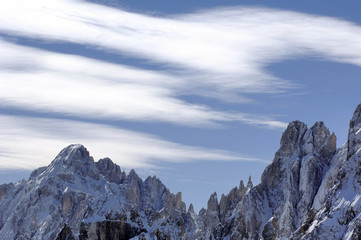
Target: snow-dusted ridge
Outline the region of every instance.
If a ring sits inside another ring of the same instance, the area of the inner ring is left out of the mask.
[[[291,122],[282,136],[280,147],[271,163],[264,171],[260,184],[253,186],[251,178],[245,186],[243,181],[226,195],[222,195],[219,201],[216,193],[212,194],[206,208],[195,214],[192,204],[187,211],[186,206],[182,201],[181,193],[172,194],[157,177],[152,177],[142,180],[133,169],[128,175],[108,158],[95,162],[84,146],[77,144],[64,148],[48,166],[34,170],[29,179],[9,184],[0,185],[0,239],[158,239],[189,239],[227,239],[231,240],[250,239],[361,239],[361,103],[351,119],[348,140],[341,148],[336,149],[336,137],[325,126],[322,122],[317,122],[310,128],[300,121]]]

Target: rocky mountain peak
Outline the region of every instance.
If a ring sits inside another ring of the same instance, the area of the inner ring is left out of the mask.
[[[130,183],[134,184],[140,180],[139,176],[138,175],[133,168],[128,174],[127,179],[126,177],[126,182],[129,183]]]
[[[332,135],[328,129],[322,121],[316,122],[309,130],[305,123],[298,121],[294,121],[289,124],[287,128],[283,134],[280,144],[280,148],[276,154],[275,159],[280,158],[287,158],[293,155],[298,156],[304,156],[310,154],[319,153],[325,158],[327,158],[335,153],[336,149],[336,137],[332,132]]]
[[[192,202],[189,206],[188,211],[189,212],[194,214],[195,213],[194,208]]]
[[[250,189],[253,187],[253,183],[250,175],[249,177],[247,185],[247,188]]]
[[[109,182],[113,182],[119,184],[123,183],[126,178],[126,176],[125,172],[122,172],[119,166],[114,163],[113,162],[112,160],[108,158],[103,158],[105,159],[100,159],[99,161],[95,163],[100,172]]]
[[[208,210],[200,212],[199,218],[204,222],[202,226],[204,239],[260,239],[260,234],[265,239],[288,239],[291,235],[304,221],[308,221],[313,212],[312,205],[326,172],[330,168],[330,163],[336,152],[336,136],[330,132],[322,121],[316,123],[309,129],[305,123],[298,121],[293,121],[288,126],[282,136],[280,148],[271,164],[267,167],[262,175],[261,184],[254,187],[250,177],[246,186],[241,180],[239,188],[235,187],[226,195],[222,195],[218,207],[217,213],[217,199],[213,193],[208,201]]]
[[[73,161],[79,161],[90,158],[89,152],[87,150],[83,145],[79,144],[71,144],[62,150],[55,159],[56,160],[62,160],[64,164],[69,164]]]
[[[327,158],[334,154],[336,150],[336,137],[333,132],[331,135],[330,132],[327,127],[326,127],[322,121],[319,121],[314,124],[309,130],[307,130],[303,138],[302,145],[303,143],[302,150],[302,154],[303,156],[317,152],[321,154],[323,158]]]
[[[245,186],[243,180],[240,180],[239,189],[240,191],[244,191],[245,190]]]
[[[355,153],[356,151],[360,149],[361,145],[361,104],[359,104],[356,108],[356,109],[349,124],[348,140],[347,145],[347,159],[351,158]]]
[[[93,159],[90,155],[88,151],[83,145],[79,144],[72,144],[62,150],[55,159],[50,166],[51,166],[53,172],[57,172],[57,174],[76,174],[80,176],[85,177],[89,176],[91,178],[98,180],[100,179],[100,172],[95,163]]]
[[[49,166],[41,167],[33,171],[30,176],[29,181],[38,177],[43,178],[56,176],[62,180],[70,182],[74,179],[74,174],[84,177],[88,176],[94,179],[99,180],[101,174],[107,175],[106,171],[106,167],[113,166],[108,160],[102,160],[97,166],[96,164],[86,148],[80,144],[71,144],[63,149],[54,159]]]
[[[218,211],[218,201],[217,194],[215,191],[210,197],[207,204],[207,209],[211,211]]]
[[[350,129],[353,128],[355,128],[360,129],[361,127],[361,102],[356,108],[354,112],[351,120],[349,125]]]
[[[257,187],[260,191],[264,191],[267,196],[268,201],[273,213],[276,214],[280,213],[276,221],[279,226],[278,229],[280,236],[288,236],[306,217],[312,206],[311,204],[315,196],[322,181],[324,172],[328,169],[331,159],[336,151],[336,139],[335,135],[330,133],[323,122],[316,122],[311,128],[307,128],[306,124],[298,121],[290,122],[288,127],[282,136],[281,145],[279,150],[275,155],[273,162],[266,168],[262,175],[261,184]],[[281,199],[288,204],[296,207],[290,207],[279,201]]]
[[[282,135],[281,141],[280,144],[280,148],[278,152],[276,153],[279,155],[286,156],[290,156],[296,152],[298,152],[300,143],[301,142],[304,135],[307,130],[307,126],[305,123],[298,121],[294,121],[290,123],[285,131]]]

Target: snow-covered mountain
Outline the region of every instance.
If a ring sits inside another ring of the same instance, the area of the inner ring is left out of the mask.
[[[49,166],[40,168],[33,171],[28,181],[23,180],[15,184],[5,184],[0,186],[0,239],[155,239],[159,240],[168,239],[227,239],[231,240],[252,239],[361,239],[361,103],[351,119],[348,140],[342,147],[336,150],[336,138],[321,121],[308,128],[304,123],[297,121],[291,122],[282,136],[280,147],[271,163],[264,171],[260,184],[253,186],[251,178],[245,186],[243,181],[226,195],[221,195],[219,202],[216,192],[210,196],[207,207],[196,214],[191,205],[187,211],[186,206],[182,201],[181,193],[173,194],[155,177],[149,177],[144,181],[133,171],[127,174],[108,158],[95,162],[83,145],[71,145],[62,150]]]
[[[129,239],[135,237],[149,239],[156,237],[160,239],[167,237],[171,239],[192,238],[193,225],[195,214],[191,212],[187,212],[181,198],[181,193],[174,195],[155,177],[148,177],[144,182],[133,170],[127,175],[107,157],[96,162],[90,157],[88,151],[81,145],[71,145],[61,151],[49,166],[40,168],[33,171],[28,181],[23,180],[15,184],[0,185],[0,239],[64,239],[72,235],[75,239]]]
[[[326,128],[322,122],[317,122],[309,129],[304,123],[297,121],[291,122],[282,136],[280,147],[271,163],[263,172],[260,184],[246,190],[242,182],[239,188],[232,189],[228,195],[222,196],[218,205],[208,206],[207,211],[213,210],[213,216],[216,216],[212,226],[202,225],[202,239],[228,239],[232,240],[247,239],[262,239],[266,240],[285,239],[361,239],[361,116],[361,103],[356,109],[352,118],[347,142],[340,148],[336,150],[336,137]],[[198,221],[207,222],[205,215],[200,214]],[[210,201],[217,203],[216,197],[212,195]]]

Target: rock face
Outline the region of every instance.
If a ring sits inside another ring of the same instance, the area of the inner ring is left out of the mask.
[[[351,119],[348,140],[341,148],[336,149],[336,138],[325,126],[322,122],[317,122],[310,128],[300,121],[291,122],[282,136],[280,147],[271,163],[262,174],[261,183],[254,187],[250,177],[245,187],[243,181],[226,195],[222,194],[219,200],[217,193],[211,194],[206,207],[196,214],[191,204],[186,212],[186,206],[182,201],[181,193],[173,194],[155,177],[148,177],[144,182],[133,169],[128,175],[108,158],[95,162],[83,145],[71,145],[61,151],[49,166],[40,168],[33,171],[28,181],[24,180],[15,183],[0,185],[0,239],[104,239],[161,240],[174,239],[187,240],[198,239],[217,240],[262,239],[266,240],[285,239],[361,239],[361,103]]]
[[[71,229],[68,225],[64,225],[64,226],[60,232],[56,237],[55,240],[75,240],[73,233]]]
[[[361,103],[356,109],[351,120],[349,125],[349,129],[347,147],[347,159],[351,158],[361,147],[361,136],[360,132],[361,126]]]
[[[299,229],[293,235],[293,239],[313,239],[317,237],[321,239],[325,238],[330,239],[361,239],[361,147],[361,103],[356,109],[350,122],[350,126],[348,140],[346,144],[340,148],[333,158],[329,170],[325,176],[314,201],[312,214],[309,214],[309,219],[303,223]]]

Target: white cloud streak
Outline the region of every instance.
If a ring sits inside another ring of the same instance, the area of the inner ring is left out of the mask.
[[[205,125],[237,120],[252,124],[273,127],[285,127],[284,123],[273,120],[257,120],[248,115],[219,112],[203,105],[190,104],[180,99],[180,95],[198,95],[215,98],[226,101],[242,100],[241,93],[277,93],[293,86],[288,82],[273,76],[265,70],[265,66],[273,62],[305,55],[312,55],[330,60],[349,63],[361,66],[361,27],[354,24],[337,19],[284,11],[259,8],[240,8],[218,9],[191,14],[162,18],[134,13],[77,0],[29,1],[21,0],[3,2],[0,11],[0,32],[50,41],[62,41],[91,46],[153,61],[182,70],[178,75],[136,70],[88,60],[78,57],[67,57],[19,47],[16,54],[8,50],[7,58],[3,57],[2,68],[7,67],[6,71],[2,71],[2,79],[11,79],[13,83],[3,83],[3,103],[20,104],[29,108],[62,111],[68,114],[81,111],[85,114],[126,119],[161,121],[192,125]],[[21,91],[30,100],[26,103],[9,92],[15,85],[28,86]],[[24,67],[24,72],[9,73],[9,69],[18,69]],[[44,85],[50,90],[43,92],[35,89]],[[29,74],[29,70],[37,67],[42,70]],[[10,47],[2,44],[2,54]],[[115,76],[122,76],[121,84]],[[23,82],[33,82],[31,87]],[[63,96],[61,105],[58,94]],[[82,107],[89,102],[87,109]],[[116,95],[122,96],[121,102]],[[59,91],[51,91],[56,87]],[[74,104],[74,109],[68,106]]]
[[[157,169],[156,163],[163,162],[174,163],[206,160],[213,161],[263,161],[259,159],[247,157],[243,157],[238,154],[225,151],[188,146],[167,141],[152,135],[135,132],[99,124],[87,123],[75,121],[25,117],[21,118],[2,115],[0,118],[0,154],[1,164],[0,169],[33,169],[37,167],[48,165],[60,150],[60,146],[64,147],[72,143],[81,143],[85,145],[93,156],[95,160],[105,157],[109,157],[120,166],[124,168],[140,168]]]
[[[204,81],[225,91],[231,90],[249,92],[274,92],[289,87],[288,83],[270,75],[262,68],[269,63],[300,55],[313,54],[323,58],[355,64],[361,66],[361,58],[359,54],[361,47],[361,28],[354,24],[334,18],[316,16],[292,12],[257,8],[243,8],[219,9],[186,15],[162,18],[133,13],[81,1],[73,0],[36,1],[15,0],[5,3],[0,13],[0,29],[22,35],[49,40],[58,40],[91,45],[115,50],[178,67],[183,67],[187,71],[199,74]],[[204,80],[206,75],[208,79]]]
[[[7,107],[14,107],[35,111],[60,113],[80,117],[102,119],[142,121],[159,121],[194,126],[215,126],[221,122],[240,121],[249,124],[274,128],[285,128],[284,123],[267,119],[260,121],[259,117],[238,113],[231,113],[216,111],[204,105],[190,104],[177,98],[178,92],[187,90],[194,87],[189,81],[167,74],[127,67],[117,64],[113,64],[78,56],[48,52],[33,48],[20,46],[0,41],[0,53],[2,57],[0,61],[0,106]]]

